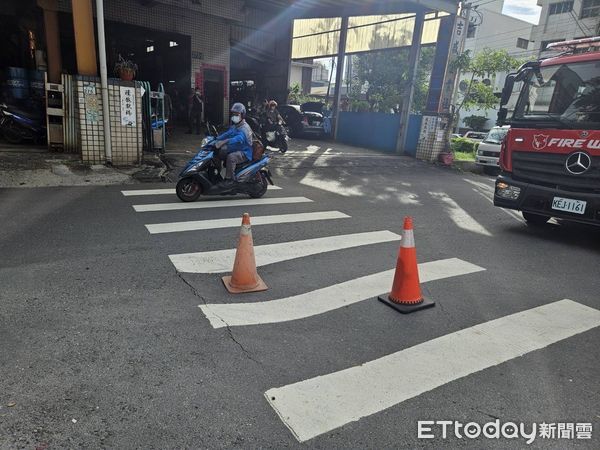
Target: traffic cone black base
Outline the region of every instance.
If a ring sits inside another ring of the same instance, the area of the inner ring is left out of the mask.
[[[379,300],[389,306],[401,313],[406,314],[435,306],[435,302],[428,299],[424,297],[421,302],[413,304],[404,304],[396,303],[390,300],[389,299],[389,294],[385,294],[378,297]]]

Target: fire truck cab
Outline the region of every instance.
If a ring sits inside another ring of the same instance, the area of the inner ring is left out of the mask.
[[[548,48],[559,52],[557,56],[525,64],[514,74],[508,75],[502,94],[498,125],[509,125],[510,129],[502,143],[500,158],[501,173],[496,180],[494,202],[497,206],[521,211],[527,222],[538,225],[546,222],[552,217],[600,225],[600,37],[589,38],[552,44]]]

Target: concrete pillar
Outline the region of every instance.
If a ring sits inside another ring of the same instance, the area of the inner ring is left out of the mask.
[[[349,20],[348,16],[343,16],[341,22],[340,40],[339,42],[337,59],[336,70],[336,80],[334,96],[334,101],[332,113],[334,119],[333,128],[333,134],[334,138],[337,138],[341,96],[341,91],[344,68],[345,54],[347,40],[348,24]]]
[[[451,38],[454,26],[454,14],[440,18],[440,26],[437,38],[435,54],[429,87],[426,105],[426,111],[435,112],[439,111],[441,93],[442,91],[446,67],[450,48]]]
[[[92,3],[92,0],[72,0],[73,22],[75,35],[76,53],[78,72],[81,75],[97,76],[98,72],[97,70],[96,53],[95,38]]]
[[[48,80],[52,83],[61,83],[62,62],[60,48],[60,37],[58,23],[58,0],[38,0],[37,3],[39,7],[43,9],[46,46],[48,70]]]
[[[414,29],[413,30],[412,42],[410,50],[408,64],[409,68],[408,75],[408,82],[409,90],[408,95],[405,96],[400,114],[400,124],[397,138],[396,153],[404,153],[407,140],[409,118],[414,96],[415,84],[420,56],[421,41],[424,21],[424,11],[416,12]]]

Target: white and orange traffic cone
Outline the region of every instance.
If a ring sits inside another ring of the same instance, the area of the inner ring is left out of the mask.
[[[223,277],[222,280],[227,290],[231,293],[242,293],[262,291],[267,290],[267,286],[260,277],[257,272],[254,252],[253,247],[253,242],[251,230],[250,217],[248,213],[244,213],[243,216],[239,240],[236,252],[232,275]]]
[[[404,230],[400,248],[391,293],[379,296],[379,300],[402,313],[408,313],[435,306],[434,302],[423,297],[421,292],[419,278],[414,235],[412,217],[405,217],[404,222]]]

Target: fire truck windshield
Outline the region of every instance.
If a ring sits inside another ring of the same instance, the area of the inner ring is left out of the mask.
[[[512,123],[535,123],[537,127],[565,128],[580,129],[600,129],[600,61],[588,61],[584,62],[530,68],[523,79],[523,83],[519,83],[520,91],[514,110]]]

